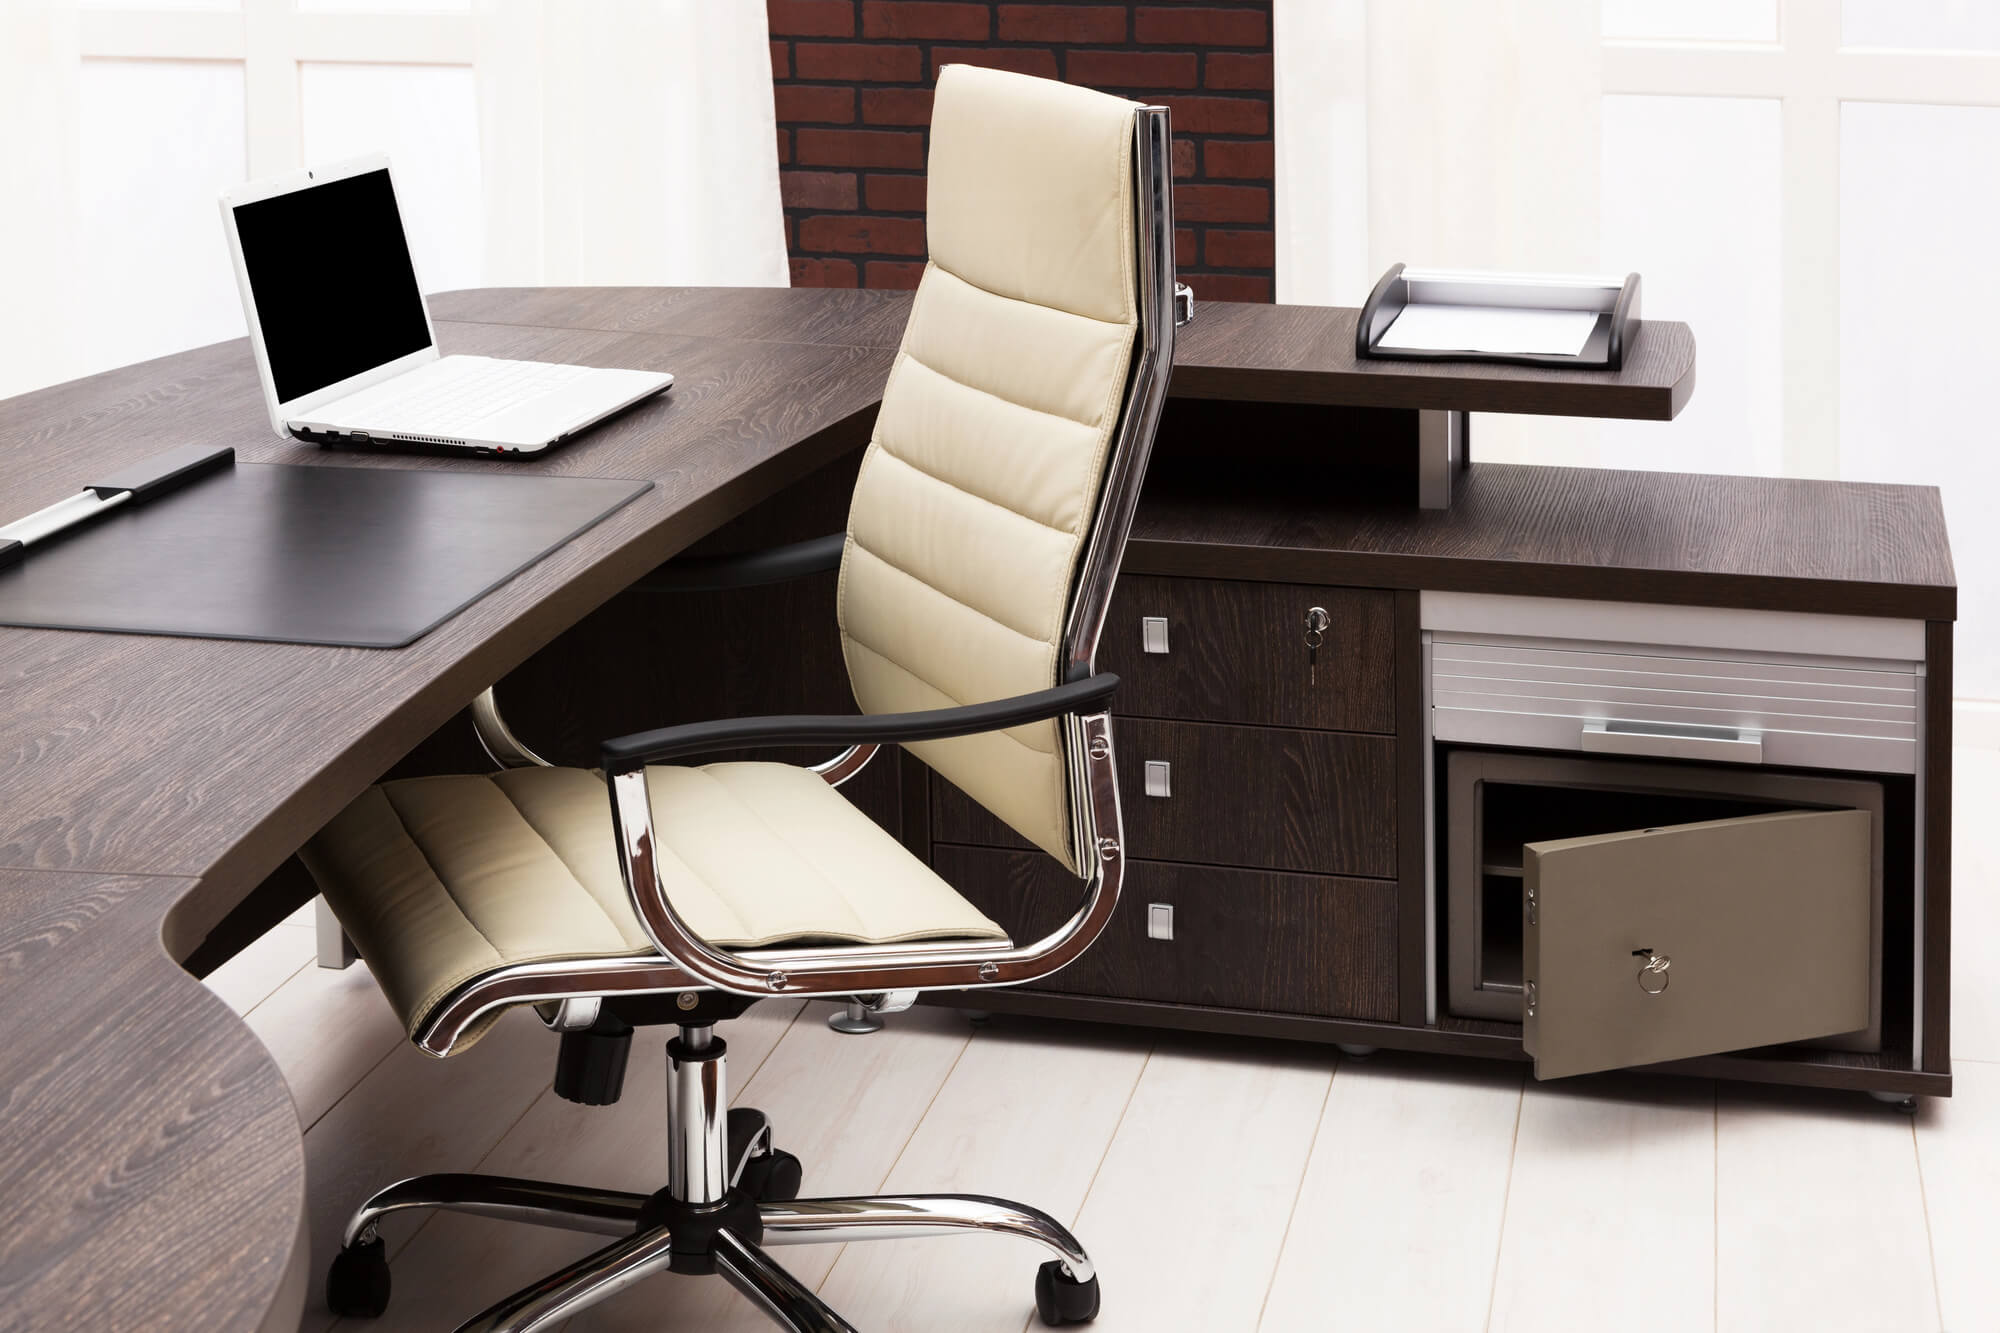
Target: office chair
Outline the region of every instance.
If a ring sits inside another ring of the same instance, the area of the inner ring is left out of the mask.
[[[379,1191],[352,1216],[326,1285],[335,1312],[372,1317],[386,1308],[390,1280],[378,1221],[406,1209],[445,1209],[616,1236],[606,1247],[514,1294],[460,1327],[490,1333],[543,1329],[659,1270],[722,1275],[784,1327],[802,1331],[852,1328],[768,1257],[767,1247],[988,1231],[1030,1238],[1054,1256],[1037,1272],[1035,1303],[1045,1323],[1087,1322],[1099,1311],[1098,1277],[1078,1240],[1046,1213],[994,1197],[934,1195],[797,1200],[802,1172],[759,1111],[727,1108],[722,1024],[765,996],[861,998],[882,1009],[912,992],[1031,983],[1074,960],[1102,931],[1118,899],[1124,853],[1107,705],[1117,682],[1091,665],[1166,392],[1176,320],[1168,111],[1045,80],[954,65],[938,80],[929,168],[929,255],[855,488],[846,533],[776,551],[669,565],[688,586],[742,586],[838,568],[840,640],[860,716],[748,718],[672,727],[605,742],[602,772],[544,766],[508,732],[488,695],[474,712],[500,773],[401,780],[369,789],[303,849],[305,863],[420,1049],[440,1057],[467,1048],[506,1007],[531,1003],[561,1036],[556,1091],[585,1104],[616,1100],[634,1026],[669,1024],[669,1179],[652,1195],[465,1174],[417,1177]],[[902,744],[1079,877],[1081,907],[1043,939],[1018,944],[835,790],[888,743]],[[848,747],[817,769],[767,762],[688,763],[716,751],[801,745]]]

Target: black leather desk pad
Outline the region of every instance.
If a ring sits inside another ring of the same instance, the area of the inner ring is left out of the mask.
[[[371,647],[402,647],[652,487],[645,481],[353,466],[240,463],[146,504],[126,507],[29,551],[20,564],[0,572],[0,625]]]

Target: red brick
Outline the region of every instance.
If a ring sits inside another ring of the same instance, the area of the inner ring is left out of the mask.
[[[773,78],[777,80],[790,78],[790,46],[787,42],[773,40],[769,44]]]
[[[1272,301],[1273,279],[1267,276],[1204,274],[1184,275],[1183,279],[1194,289],[1197,303],[1206,302],[1243,302],[1268,303]]]
[[[1185,268],[1193,265],[1196,261],[1197,244],[1195,232],[1190,229],[1180,228],[1176,230],[1175,245],[1175,260],[1177,267]]]
[[[849,124],[855,120],[855,94],[852,88],[802,85],[786,83],[778,85],[773,89],[777,121],[788,123],[816,123]]]
[[[931,66],[933,79],[944,65],[956,63],[970,64],[1052,78],[1058,76],[1054,52],[1049,49],[938,47],[931,50]]]
[[[1175,139],[1172,146],[1173,176],[1177,179],[1192,177],[1196,169],[1196,147],[1192,140],[1185,139]]]
[[[926,267],[923,263],[894,261],[869,261],[865,266],[865,286],[871,289],[912,290],[916,288]]]
[[[1210,141],[1204,145],[1203,154],[1206,175],[1212,178],[1274,180],[1274,145],[1268,140],[1247,143]]]
[[[923,255],[926,251],[925,225],[920,219],[888,218],[850,214],[816,216],[802,219],[799,226],[799,246],[803,250],[844,254]]]
[[[854,32],[854,0],[768,0],[769,31],[774,34],[793,36],[851,36]]]
[[[1259,10],[1240,9],[1178,7],[1139,8],[1136,15],[1135,36],[1140,43],[1203,46],[1259,46],[1266,43],[1268,36],[1266,15]]]
[[[863,34],[869,37],[916,39],[985,40],[991,36],[991,13],[989,5],[970,3],[946,3],[935,0],[864,0],[862,11]]]
[[[926,211],[926,178],[919,175],[902,176],[874,174],[866,176],[865,187],[866,208],[872,212],[897,213],[922,213]]]
[[[804,165],[922,167],[925,159],[923,136],[919,131],[801,129],[796,132],[797,160]]]
[[[1068,81],[1093,87],[1143,90],[1199,87],[1198,58],[1194,52],[1138,52],[1077,50],[1068,53],[1066,71]]]
[[[1274,87],[1272,53],[1212,52],[1206,56],[1203,85],[1212,90],[1269,90]]]
[[[857,271],[854,263],[845,259],[793,258],[790,262],[791,284],[796,287],[818,287],[853,288],[857,286]]]
[[[918,47],[892,44],[875,45],[832,43],[801,43],[794,48],[795,75],[801,79],[858,82],[917,82],[923,78],[923,54]]]
[[[934,92],[927,88],[868,88],[861,91],[862,119],[868,124],[929,125]]]
[[[1275,237],[1271,231],[1236,231],[1211,229],[1206,232],[1203,239],[1204,262],[1211,266],[1225,268],[1270,269],[1275,264]]]
[[[785,207],[816,210],[852,210],[858,206],[858,177],[852,173],[787,170],[780,173],[781,198]]]
[[[1267,102],[1259,99],[1173,95],[1159,99],[1171,109],[1172,128],[1178,134],[1223,134],[1262,135],[1270,132],[1270,108]]]
[[[787,130],[780,128],[776,132],[777,155],[779,163],[783,164],[791,161],[790,143],[790,136]]]
[[[1265,223],[1270,221],[1270,194],[1269,189],[1230,185],[1187,185],[1176,186],[1174,197],[1176,218],[1189,222],[1230,222]],[[801,137],[810,132],[800,131]]]
[[[1127,33],[1127,17],[1124,7],[1067,4],[1001,4],[998,10],[1000,39],[1005,41],[1094,42],[1116,42],[1125,40]]]

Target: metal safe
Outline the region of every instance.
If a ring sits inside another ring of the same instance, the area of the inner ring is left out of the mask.
[[[1444,800],[1447,1007],[1458,1016],[1519,1022],[1540,1079],[1784,1043],[1879,1051],[1882,1040],[1883,786],[1871,778],[1773,772],[1759,768],[1600,759],[1571,755],[1455,750],[1446,755]]]

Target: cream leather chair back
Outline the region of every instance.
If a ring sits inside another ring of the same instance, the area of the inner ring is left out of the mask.
[[[1097,517],[1101,486],[1126,390],[1139,322],[1133,188],[1136,104],[1082,88],[969,66],[951,66],[937,81],[928,175],[929,256],[854,492],[840,574],[839,615],[845,658],[857,703],[868,713],[936,709],[1023,694],[1061,683],[1064,626],[1080,561]],[[1021,834],[1076,871],[1062,737],[1053,721],[907,748]]]

